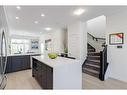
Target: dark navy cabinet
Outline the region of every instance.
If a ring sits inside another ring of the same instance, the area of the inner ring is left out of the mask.
[[[46,79],[47,77],[47,89],[52,89],[53,87],[53,69],[51,67],[47,66],[46,75],[47,75]]]
[[[25,70],[26,69],[30,69],[30,56],[23,56],[22,58],[22,62],[21,66],[22,64],[22,69]]]
[[[12,56],[12,62],[11,60],[12,68],[12,72],[18,71],[22,70],[22,65],[23,61],[22,56]]]
[[[14,72],[22,70],[29,69],[30,67],[30,55],[24,55],[20,56],[8,56],[7,64],[6,69],[6,73]]]
[[[43,89],[53,89],[53,68],[37,60],[33,58],[32,61],[33,59],[32,63],[33,62],[32,74],[33,78],[34,76],[35,78],[40,85]]]
[[[12,71],[12,69],[11,58],[12,57],[8,56],[7,61],[6,69],[5,73],[8,73]]]

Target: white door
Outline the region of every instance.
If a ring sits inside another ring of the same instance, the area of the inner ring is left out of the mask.
[[[69,39],[68,44],[68,52],[70,57],[74,57],[75,58],[80,59],[80,36],[76,34],[71,34],[73,35],[68,35],[71,37],[67,39]]]

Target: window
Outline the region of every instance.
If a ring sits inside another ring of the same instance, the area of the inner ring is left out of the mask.
[[[30,41],[25,39],[11,39],[11,52],[12,54],[17,53],[25,53],[29,51],[29,45]]]

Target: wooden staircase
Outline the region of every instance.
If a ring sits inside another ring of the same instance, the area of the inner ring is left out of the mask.
[[[87,58],[83,65],[83,69],[82,69],[84,73],[88,74],[95,77],[99,78],[100,70],[100,52],[96,52],[95,48],[94,48],[90,45],[88,43],[88,48],[87,49],[88,51]]]
[[[92,35],[88,33],[87,32],[88,36],[89,38],[90,36],[91,40],[97,41],[95,42],[101,41],[103,42],[102,45],[101,44],[103,50],[99,51],[101,52],[96,52],[95,48],[90,45],[88,42],[87,46],[88,45],[87,51],[88,49],[87,57],[83,65],[82,66],[82,71],[85,73],[98,78],[102,81],[106,80],[105,79],[105,74],[109,64],[107,61],[107,49],[108,45],[107,47],[106,42],[105,40],[107,39],[103,38],[97,38]]]

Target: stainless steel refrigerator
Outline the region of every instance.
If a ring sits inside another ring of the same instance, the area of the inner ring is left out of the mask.
[[[5,32],[7,32],[3,29],[1,29],[0,32],[0,89],[4,89],[6,85],[7,81],[7,78],[5,74],[6,67],[7,61],[7,48],[6,39]]]

